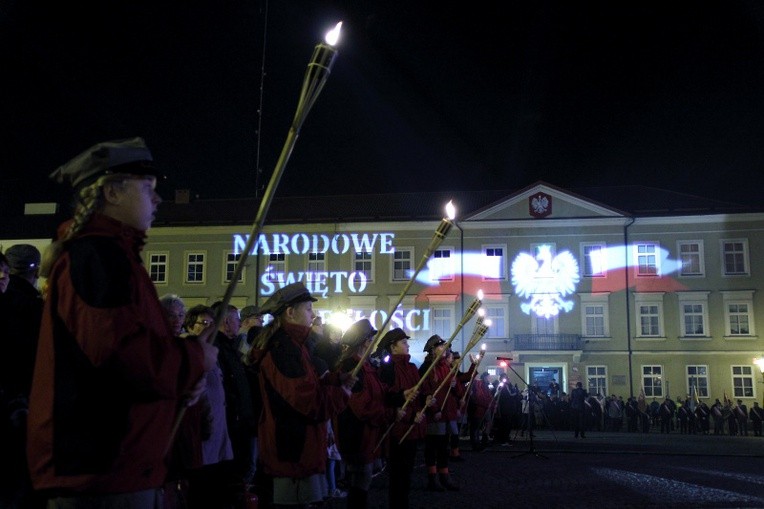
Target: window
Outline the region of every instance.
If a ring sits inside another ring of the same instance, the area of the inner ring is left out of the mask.
[[[552,335],[557,334],[559,329],[558,320],[556,316],[548,318],[536,316],[531,316],[531,330],[533,334],[544,335]]]
[[[308,257],[307,270],[309,273],[326,272],[326,253],[308,253]]]
[[[148,270],[151,281],[156,284],[164,284],[168,283],[167,273],[168,275],[168,262],[169,254],[165,252],[161,253],[157,252],[147,254],[148,262]]]
[[[642,366],[642,385],[646,397],[663,397],[662,372],[662,366],[656,365],[652,365],[648,366]]]
[[[724,276],[731,276],[748,275],[748,242],[744,239],[734,239],[732,240],[721,240],[722,248],[721,248],[723,260],[722,269]]]
[[[696,277],[705,275],[703,245],[703,241],[677,241],[677,249],[681,266],[679,275],[683,277]]]
[[[678,294],[679,302],[679,314],[681,321],[681,330],[680,335],[683,337],[709,337],[708,328],[708,306],[707,302],[708,296],[708,292],[682,292]]]
[[[392,266],[391,270],[392,280],[394,282],[405,282],[410,280],[410,272],[413,271],[413,266],[412,262],[414,254],[413,248],[407,248],[396,248],[391,259]]]
[[[582,335],[586,337],[600,338],[609,337],[609,318],[608,320],[609,309],[608,294],[580,294],[581,303]]]
[[[699,398],[709,398],[708,366],[704,365],[689,365],[686,367],[687,377],[687,394],[691,395],[694,387],[694,389]]]
[[[530,251],[533,257],[537,257],[542,252],[542,248],[549,251],[553,259],[556,254],[556,243],[532,243],[530,246]]]
[[[645,338],[654,337],[663,337],[663,293],[635,293],[636,317],[638,324],[637,336]]]
[[[363,273],[368,282],[373,282],[373,252],[363,252],[356,252],[354,255],[354,261],[353,270],[357,273]]]
[[[655,243],[637,243],[634,248],[637,265],[637,276],[657,276],[660,272],[659,259],[659,245]]]
[[[587,366],[587,390],[590,395],[595,395],[599,394],[604,396],[608,395],[607,384],[607,366]]]
[[[507,325],[507,315],[508,313],[509,297],[501,297],[502,302],[498,302],[493,300],[488,303],[484,299],[483,304],[483,308],[485,311],[485,319],[491,321],[485,336],[485,338],[508,338]]]
[[[186,252],[186,272],[185,283],[194,284],[203,284],[205,281],[205,253],[201,252]]]
[[[271,283],[281,283],[283,287],[285,281],[287,269],[286,262],[286,255],[283,253],[272,253],[268,255],[268,264],[265,269],[266,276]]]
[[[735,398],[754,398],[753,385],[753,370],[751,366],[740,366],[732,366],[732,376],[733,394]]]
[[[728,336],[755,336],[755,331],[752,310],[753,308],[752,291],[722,291],[724,305],[725,319],[725,334]]]
[[[485,258],[485,266],[481,268],[483,280],[506,280],[506,260],[505,256],[506,250],[506,246],[500,246],[492,245],[490,246],[483,246],[483,254]]]
[[[237,264],[241,258],[241,253],[226,252],[225,256],[224,275],[223,280],[225,283],[229,283],[233,276],[236,269]],[[244,267],[241,272],[237,282],[242,283],[245,281],[245,277],[246,268]]]
[[[581,254],[584,277],[604,277],[608,271],[606,253],[606,247],[604,243],[586,243],[581,245]]]
[[[441,248],[434,251],[429,264],[429,267],[431,271],[431,281],[452,281],[454,278],[454,274],[452,252],[452,248]]]
[[[440,335],[444,340],[448,340],[453,332],[455,326],[454,319],[454,309],[453,305],[431,305],[431,323],[430,325],[431,333]]]

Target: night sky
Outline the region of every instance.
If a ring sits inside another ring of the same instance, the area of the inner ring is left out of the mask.
[[[88,146],[107,139],[142,135],[169,176],[166,189],[189,188],[201,198],[254,197],[259,168],[261,187],[266,185],[286,138],[312,49],[338,20],[345,22],[334,70],[303,127],[276,196],[472,189],[519,189],[540,179],[562,187],[638,184],[739,201],[759,200],[764,150],[764,4],[755,0],[628,2],[541,1],[507,2],[472,1],[448,7],[442,3],[383,0],[241,2],[233,0],[96,2],[67,2],[0,0],[1,166],[5,183],[45,199],[56,187],[46,182],[47,173]]]

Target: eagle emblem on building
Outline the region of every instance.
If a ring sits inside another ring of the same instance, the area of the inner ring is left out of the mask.
[[[538,248],[535,256],[527,253],[520,253],[512,263],[511,272],[511,282],[518,296],[527,300],[521,306],[522,311],[529,315],[532,311],[538,316],[548,318],[558,315],[561,310],[567,312],[573,309],[574,304],[573,300],[565,300],[564,297],[574,292],[576,285],[580,280],[578,263],[573,255],[569,251],[564,251],[556,255],[552,254],[551,246],[543,245]]]

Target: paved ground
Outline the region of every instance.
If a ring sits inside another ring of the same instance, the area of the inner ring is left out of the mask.
[[[426,491],[426,472],[421,460],[414,473],[410,504],[412,509],[489,508],[521,507],[526,508],[722,508],[764,508],[764,438],[668,434],[588,433],[586,439],[574,439],[571,432],[537,431],[534,440],[517,437],[510,447],[494,447],[475,453],[463,442],[464,462],[452,464],[453,477],[461,486],[461,491],[434,493]],[[370,493],[370,509],[387,508],[387,477],[384,472],[375,478]],[[337,499],[329,507],[345,509],[344,501]]]

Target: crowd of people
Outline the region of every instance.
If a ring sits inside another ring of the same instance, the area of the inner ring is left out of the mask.
[[[161,200],[155,189],[161,175],[143,138],[99,142],[56,169],[50,177],[74,189],[73,217],[62,224],[44,255],[30,245],[11,246],[0,258],[0,285],[10,354],[3,356],[1,398],[3,412],[1,506],[59,509],[202,507],[209,509],[241,507],[258,496],[260,507],[306,507],[320,505],[326,498],[344,496],[350,508],[365,508],[373,475],[384,464],[398,482],[390,484],[391,504],[405,508],[418,443],[424,441],[432,490],[459,489],[448,474],[449,457],[458,461],[458,422],[465,404],[464,383],[472,374],[458,373],[454,353],[438,335],[427,341],[428,360],[419,370],[410,360],[407,334],[395,328],[381,338],[368,320],[360,320],[343,333],[324,329],[312,306],[316,300],[301,282],[281,287],[259,308],[250,305],[241,310],[227,302],[187,307],[178,295],[159,296],[139,256]],[[46,278],[44,293],[36,288],[38,276]]]
[[[755,401],[750,409],[741,399],[735,401],[725,396],[721,402],[718,398],[709,406],[703,399],[688,397],[675,401],[667,395],[661,402],[654,396],[649,403],[643,395],[625,398],[614,395],[606,397],[600,394],[589,394],[579,381],[569,394],[555,389],[554,384],[544,389],[533,385],[524,389],[507,382],[507,377],[504,373],[492,382],[488,373],[483,373],[486,396],[493,395],[493,401],[480,417],[489,423],[481,443],[504,444],[508,442],[506,429],[511,429],[522,436],[529,428],[573,431],[575,438],[586,438],[586,431],[611,432],[668,433],[743,436],[762,436],[762,427],[764,423],[764,409]],[[470,434],[473,444],[479,444],[478,438]]]
[[[697,405],[669,400],[645,404],[644,399],[589,396],[579,383],[568,397],[555,382],[548,391],[509,384],[506,374],[494,381],[486,371],[477,377],[479,361],[471,357],[468,369],[461,371],[461,357],[437,334],[426,341],[422,366],[412,363],[407,333],[396,327],[381,336],[368,319],[360,319],[344,332],[323,324],[312,308],[316,298],[299,282],[280,287],[263,305],[238,308],[225,302],[187,307],[178,295],[159,296],[139,257],[161,198],[154,191],[159,173],[142,138],[97,143],[56,170],[51,177],[74,188],[74,217],[61,225],[57,237],[44,255],[28,243],[9,247],[0,257],[0,298],[7,348],[0,367],[0,408],[3,412],[0,439],[0,508],[97,509],[150,509],[169,508],[240,509],[257,500],[259,508],[320,507],[333,498],[345,498],[346,508],[365,509],[375,472],[388,471],[389,508],[407,509],[417,453],[422,450],[426,468],[426,489],[435,492],[461,489],[450,474],[449,463],[462,461],[460,436],[468,436],[474,452],[491,443],[508,444],[518,434],[533,433],[534,425],[573,430],[584,439],[588,430],[643,431],[660,422],[661,432],[706,433],[714,433],[747,434],[749,417],[755,435],[761,435],[762,412],[756,403],[750,412],[740,401]],[[47,278],[44,293],[36,289],[39,276]]]

